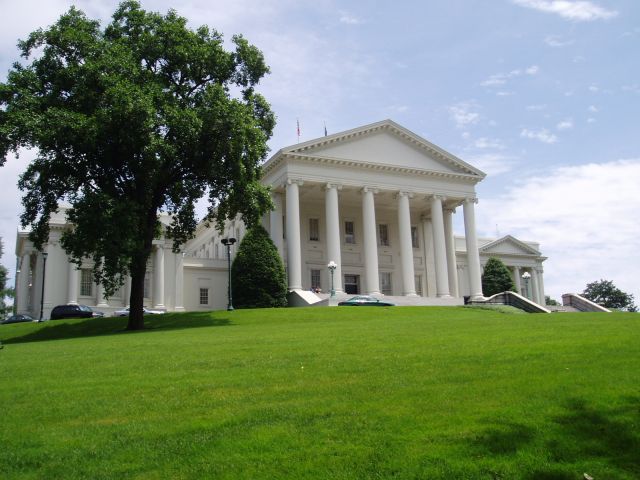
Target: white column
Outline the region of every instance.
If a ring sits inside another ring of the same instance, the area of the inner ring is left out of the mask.
[[[153,295],[154,308],[164,308],[164,245],[156,245],[154,264],[154,270]]]
[[[375,204],[374,199],[374,194],[378,191],[369,187],[364,187],[362,191],[363,223],[363,238],[365,258],[365,276],[366,292],[370,294],[379,295],[380,293],[379,281],[378,258],[376,234]]]
[[[270,213],[270,235],[282,259],[284,259],[283,238],[283,219],[282,198],[282,194],[273,191],[272,196],[272,200],[274,204],[274,209]]]
[[[408,296],[416,296],[413,250],[411,235],[410,200],[410,194],[406,192],[398,192],[398,218],[401,260],[403,287],[403,295]]]
[[[68,280],[68,293],[67,304],[77,304],[78,300],[79,272],[76,264],[69,259]]]
[[[546,304],[546,300],[544,288],[543,274],[543,270],[544,269],[541,268],[537,269],[538,275],[538,286],[539,292],[540,304],[544,306]]]
[[[515,266],[513,267],[514,275],[514,281],[517,292],[520,295],[522,295],[521,278],[520,268],[519,266]]]
[[[532,300],[536,303],[541,305],[541,301],[539,297],[538,277],[538,273],[536,268],[531,268],[531,286]]]
[[[446,252],[445,236],[442,203],[442,196],[434,195],[431,199],[431,212],[433,232],[435,260],[436,280],[436,293],[437,297],[450,297]]]
[[[31,264],[31,254],[26,254],[22,256],[20,268],[19,283],[19,287],[16,293],[17,301],[17,313],[27,313],[29,310],[29,280]]]
[[[104,286],[100,283],[98,283],[96,288],[97,292],[97,306],[100,307],[108,307],[108,302],[105,296]]]
[[[327,184],[325,194],[326,228],[327,254],[327,262],[334,261],[337,266],[333,275],[334,279],[333,284],[336,293],[343,293],[342,283],[341,262],[340,233],[338,186],[333,184]]]
[[[467,258],[469,270],[470,296],[472,300],[484,298],[482,293],[481,272],[479,255],[476,232],[474,205],[478,200],[474,198],[466,198],[463,205],[466,243],[467,253]]]
[[[422,219],[422,223],[424,243],[424,258],[426,277],[424,292],[423,296],[428,297],[435,296],[435,268],[432,268],[432,265],[435,265],[435,261],[433,249],[433,233],[432,222],[429,217],[423,216]]]
[[[459,297],[458,285],[457,266],[455,247],[455,240],[453,230],[453,221],[452,216],[456,209],[445,208],[444,211],[444,216],[445,244],[447,260],[449,289],[450,293],[453,297]]]
[[[287,267],[289,290],[302,290],[302,285],[301,243],[299,205],[299,188],[302,184],[302,181],[288,180],[286,190],[286,207],[287,251]]]
[[[180,252],[175,255],[175,263],[176,267],[175,278],[175,302],[174,311],[184,311],[184,253]]]
[[[125,307],[130,305],[131,287],[131,276],[127,275],[125,280],[123,306]]]

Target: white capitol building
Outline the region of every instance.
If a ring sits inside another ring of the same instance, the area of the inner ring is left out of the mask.
[[[477,238],[475,223],[476,184],[486,176],[483,172],[390,120],[386,120],[280,149],[263,166],[263,183],[272,187],[275,209],[262,220],[285,263],[289,287],[296,304],[317,301],[310,289],[329,292],[331,279],[327,264],[335,261],[334,286],[338,296],[360,293],[401,297],[413,304],[438,305],[459,305],[466,295],[472,299],[482,297],[481,278],[482,266],[490,256],[500,258],[511,270],[519,293],[544,306],[543,258],[538,243],[520,240],[508,235],[501,238]],[[183,246],[182,253],[173,254],[171,239],[156,238],[145,281],[145,306],[173,311],[222,309],[227,307],[227,267],[226,248],[220,241],[228,236],[242,240],[246,226],[239,220],[227,222],[224,234],[200,224],[194,238]],[[16,301],[18,312],[39,316],[41,302],[45,319],[55,305],[69,303],[85,304],[108,313],[128,305],[130,281],[111,298],[105,298],[102,287],[93,283],[89,261],[79,268],[69,261],[59,243],[60,235],[68,225],[63,208],[51,220],[51,235],[43,250],[47,255],[45,275],[43,279],[43,252],[37,251],[24,231],[18,232],[16,251],[19,272],[16,283]],[[463,215],[465,236],[455,236],[453,232],[453,214]],[[526,286],[520,279],[527,272],[531,279]],[[161,221],[167,225],[169,219],[161,216]],[[237,242],[231,249],[232,256],[238,246]]]

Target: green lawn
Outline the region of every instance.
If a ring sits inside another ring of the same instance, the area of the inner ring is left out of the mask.
[[[385,308],[357,307],[233,311],[146,317],[152,328],[140,333],[123,333],[125,319],[111,318],[0,326],[4,349],[0,351],[0,479],[45,479],[285,479],[582,479],[585,472],[597,479],[640,479],[640,314],[585,314],[517,315],[484,309],[420,307]]]

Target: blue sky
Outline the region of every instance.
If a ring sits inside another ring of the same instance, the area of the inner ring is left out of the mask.
[[[511,234],[519,238],[538,241],[545,256],[545,284],[547,293],[558,299],[562,293],[582,291],[587,282],[606,277],[639,299],[640,229],[638,225],[640,164],[640,4],[637,0],[583,1],[557,0],[473,0],[376,2],[319,0],[153,1],[142,2],[146,9],[165,12],[170,7],[189,19],[192,26],[208,24],[229,37],[240,32],[263,51],[272,70],[261,89],[279,118],[271,144],[273,151],[296,142],[296,118],[300,120],[303,141],[323,135],[324,121],[330,134],[389,117],[489,174],[479,186],[478,227],[480,235]],[[65,0],[11,2],[0,0],[0,78],[4,79],[11,62],[17,59],[16,41],[38,27],[49,25],[73,3]],[[2,263],[11,268],[18,211],[17,176],[31,156],[29,152],[0,169],[0,232],[6,247]],[[94,0],[74,2],[91,17],[107,20],[118,2]]]

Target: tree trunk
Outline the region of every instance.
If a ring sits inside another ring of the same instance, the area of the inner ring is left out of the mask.
[[[133,258],[130,267],[131,275],[131,290],[129,303],[130,307],[129,319],[127,327],[128,330],[140,330],[144,329],[143,307],[144,297],[144,282],[146,271],[146,266],[148,255],[140,254]]]

